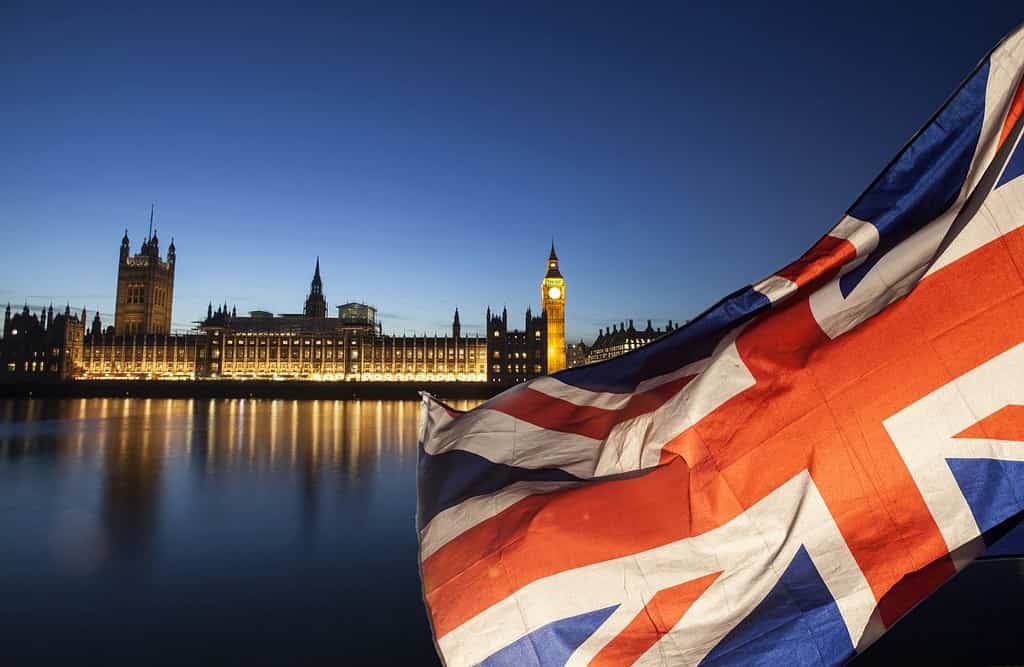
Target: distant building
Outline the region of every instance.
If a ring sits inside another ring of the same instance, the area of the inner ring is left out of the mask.
[[[117,335],[151,334],[169,335],[171,326],[176,251],[173,239],[169,245],[166,260],[160,258],[158,237],[152,230],[152,214],[151,210],[151,234],[142,244],[140,252],[135,255],[130,255],[130,243],[126,229],[121,243],[118,270],[114,328]]]
[[[660,328],[656,329],[652,326],[651,320],[647,320],[647,327],[641,331],[635,328],[633,320],[628,320],[628,328],[624,322],[607,330],[601,329],[596,339],[586,352],[585,363],[592,363],[616,357],[620,355],[648,344],[674,330],[677,326],[670,319],[664,330]]]
[[[3,344],[0,348],[0,374],[12,379],[23,381],[69,379],[79,370],[86,313],[83,311],[81,318],[72,314],[68,306],[63,313],[55,316],[52,305],[37,316],[31,313],[27,305],[20,313],[12,314],[9,303],[4,314]]]
[[[577,343],[572,343],[567,345],[566,350],[566,359],[567,367],[571,368],[583,365],[587,363],[586,358],[589,347],[581,340]]]

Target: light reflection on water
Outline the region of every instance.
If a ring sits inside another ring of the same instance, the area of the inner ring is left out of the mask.
[[[95,460],[113,450],[117,454],[106,462],[114,466],[121,457],[133,456],[158,468],[168,459],[200,453],[197,463],[223,469],[262,468],[293,468],[297,465],[342,468],[353,475],[386,457],[401,459],[415,455],[419,406],[416,402],[394,401],[319,401],[273,400],[78,399],[66,401],[11,401],[0,403],[0,456],[9,461],[18,459],[36,447],[48,447],[61,463],[71,459]],[[453,404],[466,409],[475,403],[463,400]]]
[[[226,655],[251,661],[286,662],[344,658],[353,663],[435,662],[419,592],[414,524],[418,402],[362,401],[83,399],[62,401],[13,401],[0,403],[0,527],[5,547],[0,550],[0,637],[6,654],[35,660],[91,654],[173,662]]]

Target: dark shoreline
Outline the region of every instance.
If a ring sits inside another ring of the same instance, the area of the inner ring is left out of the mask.
[[[250,380],[242,381],[220,380],[176,381],[146,380],[79,380],[53,383],[0,383],[0,398],[112,398],[116,397],[151,398],[251,398],[348,400],[357,399],[382,400],[420,400],[419,391],[425,391],[443,400],[484,399],[492,397],[508,386],[500,384],[481,382],[327,382]]]

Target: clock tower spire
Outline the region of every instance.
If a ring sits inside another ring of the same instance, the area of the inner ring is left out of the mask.
[[[553,373],[566,368],[565,330],[564,324],[565,302],[565,281],[559,270],[559,262],[552,239],[551,249],[547,264],[547,271],[541,285],[542,308],[547,320],[547,373]]]

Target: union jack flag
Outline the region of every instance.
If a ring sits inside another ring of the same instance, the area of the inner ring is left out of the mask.
[[[767,279],[729,295],[678,331],[628,355],[525,382],[463,414],[424,395],[418,479],[420,559],[424,596],[439,653],[447,665],[837,664],[865,649],[908,610],[985,550],[993,537],[1019,521],[1024,509],[1024,147],[1020,140],[1024,102],[1024,30],[1001,41],[832,229],[799,259]]]

